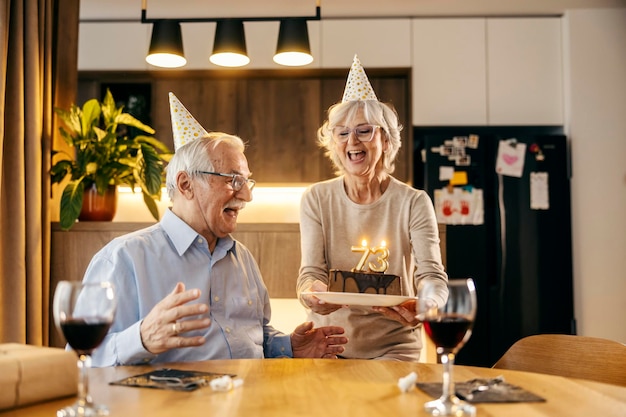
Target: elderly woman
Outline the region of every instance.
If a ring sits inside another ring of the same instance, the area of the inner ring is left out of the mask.
[[[418,361],[422,345],[414,300],[392,307],[341,306],[324,302],[310,292],[327,291],[330,269],[352,270],[362,254],[352,252],[351,248],[365,239],[375,244],[385,240],[389,253],[387,274],[400,276],[403,295],[413,297],[418,293],[420,298],[428,298],[443,306],[447,297],[447,276],[442,265],[436,217],[432,202],[426,192],[412,188],[393,177],[394,161],[401,146],[399,118],[391,105],[379,102],[365,77],[366,93],[362,91],[363,80],[357,83],[349,77],[343,101],[330,107],[328,111],[328,120],[318,129],[318,140],[337,170],[339,177],[315,184],[308,188],[302,197],[300,213],[301,245],[301,266],[297,283],[298,297],[308,309],[309,318],[317,325],[335,325],[344,327],[349,341],[342,356],[346,358],[373,358]],[[359,64],[357,57],[350,73],[365,74]],[[357,93],[350,93],[356,84],[359,88]]]

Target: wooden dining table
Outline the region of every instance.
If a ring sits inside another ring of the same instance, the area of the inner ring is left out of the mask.
[[[306,416],[356,416],[360,417],[379,416],[408,417],[427,416],[422,405],[433,398],[415,387],[404,393],[398,386],[398,381],[412,372],[417,373],[417,382],[441,382],[443,368],[438,364],[371,360],[294,359],[273,359],[218,360],[154,365],[95,368],[90,370],[90,392],[95,402],[108,405],[110,416],[143,417],[245,416],[251,417]],[[477,416],[519,417],[548,416],[626,416],[626,387],[563,377],[517,371],[456,365],[452,377],[456,381],[503,376],[506,382],[523,388],[544,398],[545,402],[501,403],[476,403]],[[110,385],[113,381],[163,368],[233,374],[244,381],[242,385],[229,391],[216,391],[207,385],[190,392]],[[31,417],[55,416],[56,410],[74,402],[76,398],[68,397],[3,412],[0,416]]]

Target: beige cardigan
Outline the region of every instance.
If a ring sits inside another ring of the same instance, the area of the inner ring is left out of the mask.
[[[385,273],[401,276],[403,296],[415,296],[416,288],[420,288],[420,295],[432,298],[440,304],[444,304],[447,294],[447,277],[442,264],[437,223],[432,201],[424,191],[415,189],[393,178],[389,186],[380,199],[372,204],[362,205],[351,202],[343,188],[343,176],[334,179],[314,184],[303,193],[300,212],[301,250],[301,266],[297,283],[298,296],[316,280],[327,283],[329,269],[352,270],[360,260],[362,253],[352,252],[352,246],[361,246],[361,241],[365,239],[371,247],[379,245],[384,239],[389,250],[389,267]],[[318,326],[335,325],[344,327],[349,341],[342,356],[350,358],[383,358],[407,360],[418,360],[421,348],[420,333],[365,307],[341,308],[325,316],[308,311],[309,318]]]

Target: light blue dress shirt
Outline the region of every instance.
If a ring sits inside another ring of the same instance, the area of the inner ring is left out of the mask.
[[[195,361],[214,359],[277,357],[292,356],[290,336],[280,332],[269,325],[271,314],[268,293],[257,264],[249,250],[230,236],[218,240],[214,253],[210,253],[206,240],[168,209],[160,222],[147,228],[114,239],[93,257],[84,276],[86,282],[110,281],[114,284],[118,300],[115,320],[105,339],[92,355],[92,366],[107,366],[162,362]],[[157,303],[172,291],[178,281],[183,282],[187,289],[201,289],[201,297],[196,301],[208,304],[211,324],[207,329],[184,333],[185,336],[202,335],[207,339],[203,346],[174,349],[157,355],[147,351],[142,344],[140,334],[141,321]]]

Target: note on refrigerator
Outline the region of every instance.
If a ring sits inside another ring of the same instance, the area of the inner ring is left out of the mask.
[[[510,176],[521,178],[523,173],[525,158],[526,144],[519,142],[514,138],[504,140],[500,140],[498,146],[498,150],[496,162],[496,173],[501,175]]]
[[[439,181],[449,181],[454,175],[454,167],[450,166],[440,166],[439,169]]]
[[[548,210],[549,208],[548,172],[530,172],[530,201],[531,209],[538,210]]]

